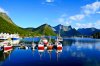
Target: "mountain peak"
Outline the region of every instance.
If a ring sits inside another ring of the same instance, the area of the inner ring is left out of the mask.
[[[44,26],[50,26],[46,23],[44,24],[42,25]]]
[[[52,35],[56,35],[54,31],[53,31],[51,26],[47,24],[44,24],[40,26],[33,30],[33,32],[39,33],[39,34],[48,36]]]
[[[8,22],[15,25],[11,19],[6,13],[0,12],[0,17],[7,21]]]

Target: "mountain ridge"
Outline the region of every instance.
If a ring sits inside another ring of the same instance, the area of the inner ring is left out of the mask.
[[[99,35],[100,33],[97,32],[100,32],[100,29],[92,28],[94,27],[90,28],[80,28],[76,30],[76,29],[71,27],[71,25],[67,26],[66,26],[59,24],[58,25],[53,27],[47,24],[43,24],[36,28],[31,27],[29,28],[23,28],[16,25],[6,13],[1,13],[0,11],[0,25],[1,29],[0,27],[0,32],[13,33],[18,33],[22,36],[39,36],[43,35],[50,36],[55,36],[60,33],[61,36],[79,36],[80,35],[87,36],[96,35],[94,34]]]

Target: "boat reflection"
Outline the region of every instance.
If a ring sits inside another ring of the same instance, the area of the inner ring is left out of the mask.
[[[59,50],[59,49],[56,50],[57,56],[57,63],[59,60],[60,54],[62,53],[62,49]]]
[[[8,58],[9,57],[11,56],[10,55],[11,51],[4,53],[1,54],[3,55],[0,55],[0,62],[2,62]],[[9,59],[10,59],[11,58],[9,58]]]

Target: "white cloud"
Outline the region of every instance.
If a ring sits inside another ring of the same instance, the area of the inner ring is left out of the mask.
[[[71,20],[67,19],[67,14],[63,13],[65,14],[63,14],[58,18],[55,20],[54,21],[64,25],[70,25],[71,24]]]
[[[94,26],[94,24],[92,23],[87,23],[83,24],[79,23],[76,23],[76,27],[79,28],[89,28]]]
[[[100,29],[100,20],[98,20],[95,24],[94,22],[95,27],[99,29]]]
[[[62,23],[66,20],[64,18],[60,18],[59,17],[58,22]]]
[[[58,22],[68,25],[72,24],[73,21],[80,21],[84,19],[86,17],[91,16],[91,14],[100,14],[100,2],[99,1],[89,4],[86,5],[81,7],[80,13],[67,17],[65,14],[64,17],[58,18]],[[82,24],[80,23],[76,23],[76,28],[86,28],[95,27],[100,29],[100,20],[94,23],[90,22],[91,23],[86,23],[86,22]]]
[[[84,24],[80,23],[76,23],[76,29],[81,28],[88,28],[95,27],[99,29],[100,29],[100,20],[96,21],[98,22],[92,23],[93,22],[87,23],[82,23]]]
[[[71,25],[71,22],[73,21],[67,20],[66,20],[65,24],[67,25]]]
[[[100,11],[97,11],[99,12],[95,12],[98,14],[100,14]]]
[[[59,18],[54,21],[61,23],[65,23],[66,19],[66,14],[62,14]]]
[[[95,25],[99,25],[100,27],[100,20],[98,20],[95,24]]]
[[[8,14],[8,12],[2,8],[0,8],[0,12]]]
[[[54,2],[54,0],[46,0],[46,2],[50,3]]]
[[[82,10],[85,15],[89,15],[94,14],[99,11],[97,10],[100,10],[100,2],[95,2],[91,4],[88,4],[82,7]]]
[[[93,14],[100,13],[99,9],[100,11],[100,2],[95,2],[91,4],[88,4],[84,6],[80,7],[82,8],[80,12],[82,13],[80,13],[69,17],[70,20],[73,20],[78,21],[83,19],[87,16]]]
[[[54,5],[55,0],[45,0],[40,4],[45,5],[56,6],[55,3]]]
[[[60,16],[64,18],[68,16],[64,13],[65,14],[63,14]]]
[[[69,19],[74,20],[81,20],[86,16],[82,14],[76,14],[78,15],[70,16]]]

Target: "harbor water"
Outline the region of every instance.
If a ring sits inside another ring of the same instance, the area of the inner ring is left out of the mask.
[[[54,49],[50,52],[48,50],[44,50],[44,52],[39,52],[38,49],[33,50],[30,46],[28,49],[19,49],[19,47],[13,47],[13,50],[9,52],[1,54],[0,55],[0,66],[100,66],[100,39],[83,38],[65,38],[62,43],[63,47],[62,51],[58,53],[58,50]],[[24,40],[26,41],[31,40],[29,39],[31,38],[27,38],[27,39]]]

